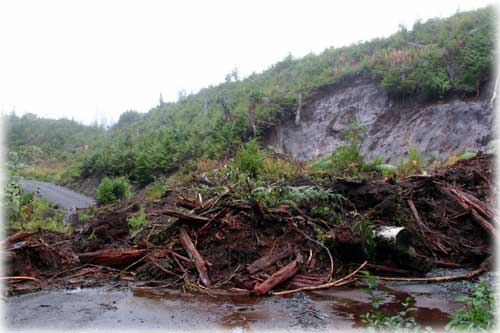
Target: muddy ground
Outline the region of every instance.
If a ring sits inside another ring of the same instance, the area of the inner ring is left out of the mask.
[[[251,189],[246,194],[217,179],[195,181],[165,192],[161,199],[143,205],[149,223],[137,232],[131,233],[128,222],[141,208],[134,198],[116,204],[102,207],[94,218],[87,222],[75,224],[71,234],[46,233],[41,231],[13,234],[3,242],[9,279],[8,290],[10,295],[57,288],[69,288],[109,286],[121,287],[130,286],[160,290],[176,290],[208,296],[218,290],[250,298],[270,294],[293,293],[300,288],[319,289],[366,288],[365,278],[355,272],[362,269],[379,276],[402,278],[420,278],[440,267],[473,271],[472,275],[453,273],[447,277],[462,279],[474,279],[489,269],[495,236],[492,181],[493,155],[481,155],[434,171],[427,175],[418,175],[399,180],[391,177],[386,179],[317,179],[306,177],[285,180],[280,186],[319,188],[343,196],[344,200],[323,202],[308,200],[295,206],[283,204],[270,206],[250,195]],[[372,232],[382,227],[403,228],[409,237],[401,244],[374,237]],[[11,298],[12,305],[23,298]]]
[[[35,327],[42,329],[85,329],[89,330],[98,328],[129,329],[149,328],[181,331],[202,330],[230,330],[234,332],[242,331],[279,330],[307,331],[312,330],[350,330],[363,331],[362,326],[361,315],[371,310],[370,298],[360,288],[344,287],[333,290],[325,290],[306,293],[300,293],[285,297],[258,298],[221,292],[210,295],[204,294],[187,294],[174,290],[162,290],[142,288],[118,288],[103,287],[97,288],[65,290],[58,289],[39,292],[10,298],[5,315],[7,326],[12,329],[27,329]],[[413,314],[421,327],[430,326],[439,329],[444,327],[450,314],[462,305],[453,299],[463,292],[463,281],[445,283],[440,285],[388,283],[379,285],[380,293],[384,298],[380,309],[386,313],[395,314],[402,309],[400,304],[408,295],[414,298],[413,306],[418,308]],[[463,272],[435,270],[432,274],[458,274]]]

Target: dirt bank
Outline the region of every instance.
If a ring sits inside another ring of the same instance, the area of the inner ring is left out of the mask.
[[[366,139],[362,146],[362,151],[368,160],[382,155],[388,163],[397,163],[411,148],[415,148],[427,158],[433,156],[444,161],[450,156],[466,150],[485,150],[487,145],[492,139],[494,109],[490,104],[491,93],[486,89],[481,97],[464,100],[456,98],[444,102],[429,104],[414,103],[402,104],[391,100],[376,81],[362,77],[356,77],[333,86],[324,88],[306,102],[302,109],[298,125],[294,119],[290,119],[269,129],[263,136],[268,147],[279,153],[286,154],[298,160],[310,160],[328,154],[337,147],[345,144],[344,132],[348,130],[355,118],[366,128]]]

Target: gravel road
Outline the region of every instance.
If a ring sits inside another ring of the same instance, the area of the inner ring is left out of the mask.
[[[64,187],[45,182],[24,179],[20,179],[19,182],[23,190],[27,192],[35,193],[35,192],[48,201],[58,205],[62,208],[69,210],[73,208],[86,208],[93,205],[96,203],[94,199]]]

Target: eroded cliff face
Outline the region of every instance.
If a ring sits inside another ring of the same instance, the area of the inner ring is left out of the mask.
[[[494,108],[490,106],[490,98],[487,96],[464,100],[455,99],[450,101],[422,106],[404,106],[393,102],[375,81],[363,78],[358,78],[320,91],[304,105],[300,113],[300,120],[297,125],[295,119],[291,119],[266,131],[264,135],[264,144],[276,152],[289,155],[298,160],[306,160],[315,159],[329,153],[339,146],[345,144],[344,133],[348,129],[356,118],[366,129],[366,137],[361,149],[368,161],[379,155],[388,163],[396,163],[406,156],[410,148],[415,148],[425,157],[434,156],[443,161],[452,155],[467,150],[476,150],[485,149],[493,136],[493,118]]]

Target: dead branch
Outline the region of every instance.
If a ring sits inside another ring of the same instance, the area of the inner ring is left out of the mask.
[[[450,276],[430,277],[426,278],[413,278],[391,277],[387,277],[373,276],[378,280],[388,281],[403,282],[433,283],[447,282],[452,281],[465,280],[469,280],[475,277],[480,275],[488,270],[488,265],[490,264],[491,258],[489,257],[482,263],[478,269],[472,271],[465,274],[456,275]],[[366,276],[362,276],[358,275],[357,277],[367,278]]]
[[[4,247],[7,247],[15,243],[23,240],[35,234],[35,232],[29,231],[21,231],[10,236],[3,240],[1,243]]]
[[[201,223],[207,223],[210,219],[206,217],[199,216],[191,214],[187,214],[179,212],[174,210],[168,209],[164,209],[160,211],[159,210],[159,214],[170,216],[178,218],[178,219],[186,222]]]
[[[276,251],[272,251],[264,256],[251,263],[247,268],[248,274],[252,274],[261,270],[271,265],[280,260],[289,256],[293,253],[293,249],[291,247],[287,247],[284,249],[279,249]]]
[[[9,276],[5,277],[0,277],[0,280],[26,280],[33,281],[37,283],[42,284],[42,281],[36,278],[27,276]]]
[[[293,276],[298,272],[300,268],[297,259],[291,262],[277,271],[273,274],[266,280],[258,285],[253,289],[253,293],[257,295],[263,295],[268,293],[271,289],[287,280]]]
[[[180,228],[180,240],[185,250],[191,259],[194,263],[199,274],[202,282],[205,286],[210,288],[211,284],[210,285],[210,280],[208,274],[205,260],[203,258],[196,249],[185,229],[186,228]]]
[[[304,287],[292,290],[288,290],[279,292],[273,292],[272,295],[280,296],[287,295],[301,291],[311,291],[325,289],[342,285],[346,280],[348,280],[360,271],[367,263],[367,261],[366,261],[360,265],[357,269],[345,277],[335,281],[317,286],[314,286]]]
[[[90,264],[95,264],[105,266],[119,266],[128,265],[136,261],[144,252],[144,250],[139,250],[134,249],[130,250],[106,250],[86,253],[78,255],[79,260],[83,264],[89,263]]]

